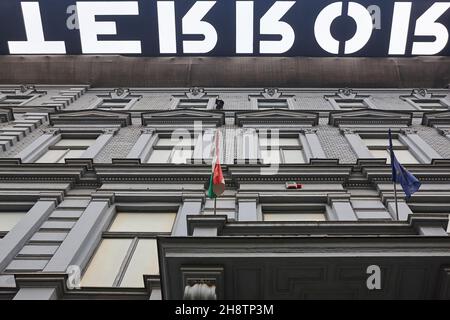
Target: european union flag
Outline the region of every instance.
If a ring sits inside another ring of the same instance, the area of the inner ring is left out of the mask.
[[[391,131],[389,128],[389,146],[391,161],[392,175],[392,179],[394,183],[398,183],[401,185],[404,192],[407,198],[410,198],[412,194],[419,190],[421,183],[417,178],[403,167],[398,161],[395,156],[393,149]]]

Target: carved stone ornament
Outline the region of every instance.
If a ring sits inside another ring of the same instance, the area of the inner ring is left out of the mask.
[[[354,132],[355,134],[354,129],[347,128],[343,128],[342,130],[341,128],[341,131],[344,135],[349,134],[354,134]]]
[[[302,130],[304,134],[315,134],[317,133],[317,129],[313,128],[306,128]]]
[[[18,90],[17,88],[15,91],[16,96],[17,95],[29,95],[29,94],[37,92],[35,86],[33,85],[21,85]]]
[[[422,88],[418,89],[413,89],[412,94],[410,95],[415,96],[420,99],[421,98],[430,98],[431,96],[430,92],[429,94],[428,91],[429,90]]]
[[[417,134],[417,129],[409,128],[404,128],[406,129],[402,129],[401,132],[406,135],[413,134]]]
[[[265,88],[263,92],[262,91],[262,96],[267,99],[278,99],[281,95],[282,94],[279,90],[278,88]]]
[[[354,90],[350,88],[340,88],[342,89],[338,89],[337,95],[343,98],[355,98],[356,96],[356,92],[352,91]]]
[[[141,128],[141,133],[144,134],[148,134],[152,135],[155,131],[155,129],[153,128],[143,128],[142,130]]]
[[[202,98],[206,93],[204,88],[197,87],[193,87],[191,88],[190,88],[188,93],[186,93],[186,95],[189,99],[196,98]]]
[[[122,99],[127,97],[131,93],[129,89],[127,88],[117,88],[109,94],[112,99]]]
[[[183,300],[217,300],[216,287],[215,285],[209,285],[205,283],[197,283],[195,284],[190,286],[188,285],[185,287]]]
[[[49,135],[54,135],[59,134],[60,130],[59,128],[48,128],[43,130],[43,133]]]
[[[103,134],[112,134],[112,135],[116,133],[117,131],[117,129],[111,128],[106,128],[102,130],[103,132]]]

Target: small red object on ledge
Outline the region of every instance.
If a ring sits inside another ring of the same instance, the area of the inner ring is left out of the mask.
[[[294,181],[288,181],[290,182],[286,182],[286,189],[302,189],[303,185]]]

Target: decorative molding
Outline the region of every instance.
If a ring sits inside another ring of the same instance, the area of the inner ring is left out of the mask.
[[[269,99],[276,99],[280,98],[282,94],[278,88],[265,88],[261,94],[264,98]]]
[[[417,134],[418,130],[413,128],[403,128],[405,129],[401,129],[400,132],[405,135],[416,134]]]
[[[142,121],[143,125],[150,125],[154,126],[171,124],[177,127],[185,125],[186,126],[194,124],[197,121],[201,122],[203,127],[206,125],[220,126],[225,123],[225,116],[223,112],[217,111],[207,111],[191,109],[175,109],[177,110],[161,111],[151,112],[142,114]]]
[[[110,92],[110,98],[113,99],[123,99],[128,97],[131,93],[130,89],[126,88],[117,88]]]
[[[344,135],[351,134],[355,134],[355,130],[354,129],[346,128],[341,128],[340,130]]]
[[[441,105],[440,109],[444,110],[450,108],[450,100],[447,100],[450,96],[449,94],[445,95],[432,93],[427,89],[421,88],[419,89],[413,89],[409,96],[400,96],[400,100],[401,99],[407,102],[412,106],[417,109],[422,110],[428,110],[420,105],[421,101],[426,101],[431,99],[438,100]],[[413,100],[419,100],[418,101]]]
[[[156,130],[153,128],[145,128],[141,129],[141,134],[147,134],[152,135],[154,134]]]
[[[122,128],[126,126],[131,125],[131,114],[126,112],[98,110],[92,109],[91,110],[71,111],[62,112],[53,114],[50,114],[50,125],[69,125],[73,124],[80,125],[85,125],[89,124],[98,125],[115,125],[119,124]]]
[[[117,133],[118,130],[115,128],[104,128],[106,129],[102,129],[104,135],[105,134],[108,134],[115,135],[113,134]]]
[[[224,295],[224,280],[224,268],[219,266],[213,266],[209,267],[205,266],[182,266],[180,269],[184,291],[182,298],[185,300],[216,300],[223,299]]]
[[[432,95],[427,89],[423,88],[419,88],[421,89],[413,89],[411,93],[411,96],[420,99],[428,99],[432,98]]]
[[[0,123],[5,122],[9,122],[14,120],[14,116],[13,112],[11,108],[0,108]]]
[[[241,126],[250,125],[271,124],[275,125],[292,124],[303,126],[314,126],[318,124],[319,120],[319,114],[314,112],[304,112],[289,110],[271,109],[269,110],[250,111],[238,112],[235,113],[235,121],[236,125]]]
[[[204,88],[198,87],[191,87],[188,92],[185,94],[187,98],[192,99],[198,99],[202,98],[207,94]]]
[[[61,133],[61,130],[58,128],[46,128],[42,130],[44,134],[51,135],[56,135]]]
[[[386,111],[369,109],[363,109],[365,110],[342,111],[338,111],[330,112],[329,117],[329,124],[333,126],[358,125],[386,125],[386,126],[395,124],[396,125],[409,126],[412,122],[412,113]]]
[[[305,134],[315,134],[317,133],[317,129],[315,128],[303,128],[305,129],[301,129],[300,132],[303,132]]]
[[[37,91],[35,86],[33,85],[22,85],[17,89],[15,89],[15,95],[25,95],[25,96],[33,94],[42,93],[46,93],[44,92],[39,92]]]
[[[432,127],[438,127],[441,125],[450,125],[450,111],[443,111],[441,112],[427,112],[423,114],[422,121],[422,125],[424,125]]]
[[[200,283],[196,283],[194,284],[185,286],[183,300],[217,300],[216,287],[214,284]]]

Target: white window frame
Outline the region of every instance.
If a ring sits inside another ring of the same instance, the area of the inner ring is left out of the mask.
[[[305,153],[305,149],[302,141],[300,138],[300,132],[281,132],[278,137],[280,140],[284,138],[287,139],[297,139],[299,144],[298,146],[284,146],[280,145],[270,146],[269,145],[264,148],[261,145],[260,141],[261,137],[261,134],[258,130],[258,157],[263,164],[271,164],[269,163],[265,163],[262,154],[262,150],[279,150],[279,157],[280,161],[279,164],[286,164],[286,161],[283,150],[300,150],[303,156],[304,162],[288,163],[291,164],[298,164],[307,163],[307,156]],[[266,139],[270,142],[272,139],[270,134],[266,135]]]
[[[138,209],[132,209],[133,204],[124,210],[119,206],[116,207],[116,211],[106,229],[102,232],[102,236],[83,271],[83,278],[88,270],[94,258],[100,250],[103,240],[114,239],[131,240],[131,241],[124,259],[120,262],[120,267],[110,288],[129,288],[129,287],[121,285],[140,240],[145,240],[147,239],[156,240],[158,236],[167,236],[171,234],[171,232],[146,232],[138,231],[140,232],[132,231],[128,232],[110,231],[109,230],[113,224],[118,214],[130,212],[142,212],[142,214],[162,213],[173,214],[173,213],[178,214],[179,206],[176,208],[165,208],[157,211],[156,208],[145,208],[141,207]],[[172,225],[172,230],[174,229],[176,221],[176,215]],[[144,281],[141,287],[145,286]]]
[[[103,96],[98,96],[99,100],[100,99],[95,107],[95,109],[97,109],[107,111],[119,111],[130,110],[134,105],[136,103],[142,98],[140,97],[132,96],[128,96],[124,98],[112,98],[108,96],[107,97]],[[119,101],[119,104],[121,99],[123,102],[123,106],[115,108],[103,106],[106,100],[115,100]]]
[[[167,163],[172,164],[172,162],[175,152],[185,149],[191,149],[191,157],[187,159],[186,165],[193,162],[194,156],[194,152],[197,140],[198,140],[198,136],[191,132],[190,133],[190,139],[191,145],[182,145],[178,147],[176,145],[172,146],[168,145],[169,146],[157,146],[159,139],[171,139],[171,133],[156,133],[156,139],[153,144],[148,156],[145,163],[160,164]],[[168,162],[149,162],[150,157],[151,159],[152,153],[156,150],[171,150],[171,152],[167,161]]]

